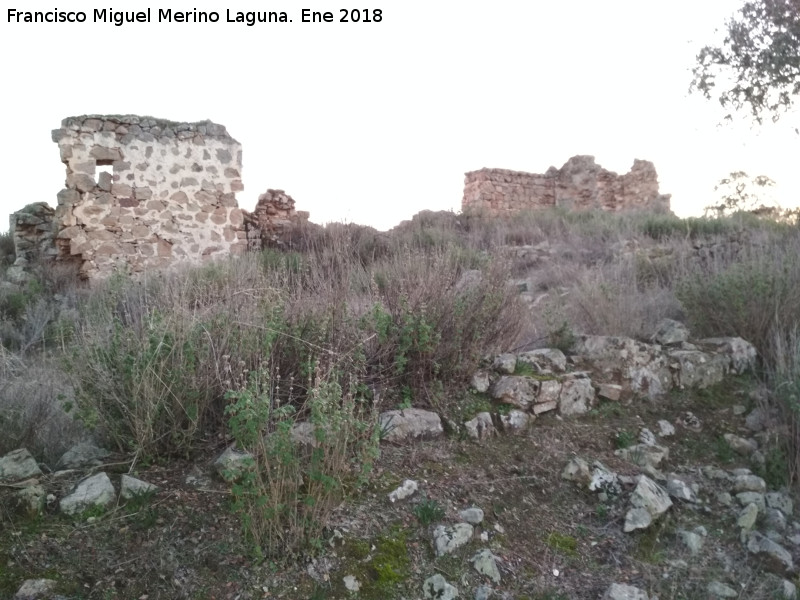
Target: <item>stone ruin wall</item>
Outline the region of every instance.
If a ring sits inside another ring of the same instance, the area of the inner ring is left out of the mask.
[[[294,225],[308,219],[308,213],[295,213],[293,200],[278,189],[262,195],[253,214],[239,208],[235,194],[242,189],[242,146],[228,134],[224,126],[210,122],[180,123],[146,117],[92,115],[66,118],[52,134],[66,168],[66,187],[58,193],[55,211],[45,203],[35,203],[10,216],[17,259],[13,268],[21,274],[33,261],[45,259],[73,263],[85,279],[105,276],[121,265],[136,273],[181,262],[196,262],[275,244]]]
[[[660,194],[657,175],[653,162],[636,159],[630,172],[620,176],[597,165],[593,156],[576,156],[569,159],[561,169],[551,167],[544,175],[500,169],[484,169],[466,173],[462,208],[463,212],[475,212],[492,216],[515,213],[524,210],[551,207],[563,207],[569,209],[584,209],[597,208],[609,211],[619,211],[635,209],[670,211],[670,195]]]
[[[249,249],[255,251],[268,247],[283,247],[293,231],[301,229],[307,222],[310,216],[307,211],[294,211],[295,201],[282,190],[275,190],[269,189],[266,193],[259,196],[257,204],[252,214],[245,211],[245,224]]]

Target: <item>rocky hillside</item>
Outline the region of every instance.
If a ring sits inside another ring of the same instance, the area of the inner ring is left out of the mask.
[[[387,234],[347,225],[315,230],[291,252],[270,251],[144,281],[120,276],[92,288],[75,287],[57,273],[43,271],[32,282],[0,284],[0,553],[0,598],[415,599],[600,599],[795,598],[800,554],[800,522],[794,519],[797,430],[792,409],[800,383],[800,345],[791,324],[799,322],[800,273],[787,257],[800,246],[795,228],[731,220],[678,220],[663,216],[566,215],[546,212],[505,221],[424,213]]]

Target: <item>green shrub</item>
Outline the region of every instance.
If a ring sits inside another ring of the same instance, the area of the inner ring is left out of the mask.
[[[307,445],[294,438],[292,430],[300,413],[291,403],[282,404],[273,393],[277,384],[264,370],[251,374],[245,387],[229,391],[225,396],[230,402],[225,410],[229,426],[238,447],[253,454],[254,468],[244,471],[240,480],[233,487],[233,509],[240,516],[245,532],[256,547],[272,557],[288,551],[311,550],[319,547],[323,528],[330,513],[348,490],[358,490],[365,482],[377,453],[378,433],[376,415],[366,404],[341,388],[337,382],[318,378],[314,383],[303,407],[312,428],[313,441]]]
[[[715,272],[698,273],[684,278],[677,287],[676,292],[688,315],[690,328],[697,337],[726,336],[739,336],[753,343],[769,363],[776,358],[771,355],[770,346],[774,326],[779,323],[791,323],[800,321],[800,263],[774,249],[774,254],[763,254],[726,266]]]
[[[413,512],[422,525],[427,526],[435,522],[440,520],[444,517],[445,511],[436,500],[429,499],[425,499],[421,501],[414,507]]]

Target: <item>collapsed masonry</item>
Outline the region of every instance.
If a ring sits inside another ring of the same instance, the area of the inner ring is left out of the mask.
[[[83,279],[103,278],[122,266],[134,273],[184,262],[197,262],[278,244],[291,228],[308,219],[308,213],[294,211],[294,201],[281,191],[271,190],[261,196],[253,214],[239,208],[235,193],[243,190],[241,145],[229,135],[224,126],[209,121],[184,123],[131,115],[88,115],[63,119],[61,128],[52,132],[67,170],[66,187],[57,195],[58,205],[54,210],[45,203],[35,203],[12,215],[10,224],[17,258],[10,275],[23,278],[25,267],[38,260],[66,262],[75,266]]]
[[[463,212],[475,212],[492,216],[515,213],[524,210],[552,207],[563,207],[569,209],[589,209],[594,208],[610,211],[621,211],[635,209],[662,211],[670,211],[670,195],[660,194],[657,173],[652,162],[637,159],[629,172],[621,176],[596,164],[593,156],[573,156],[559,170],[552,166],[544,175],[499,169],[484,169],[466,173],[462,208]]]

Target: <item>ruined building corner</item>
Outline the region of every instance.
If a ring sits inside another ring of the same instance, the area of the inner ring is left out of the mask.
[[[66,170],[66,185],[57,195],[56,209],[40,201],[12,214],[10,223],[17,259],[9,274],[22,279],[27,269],[37,261],[54,261],[72,265],[83,279],[102,278],[123,267],[133,274],[185,262],[196,263],[272,244],[278,245],[294,224],[307,220],[309,214],[294,211],[294,201],[282,192],[271,190],[262,196],[253,214],[239,208],[236,193],[242,191],[242,145],[229,135],[224,126],[208,121],[189,123],[132,115],[88,115],[66,118],[52,136]]]
[[[551,166],[545,174],[537,174],[500,169],[483,169],[466,173],[462,208],[463,212],[476,212],[492,216],[515,213],[524,210],[552,207],[562,207],[568,209],[599,209],[612,212],[635,210],[670,212],[670,194],[660,194],[657,174],[654,164],[650,161],[635,159],[631,171],[621,176],[596,164],[594,156],[580,155],[571,158],[559,169]]]

